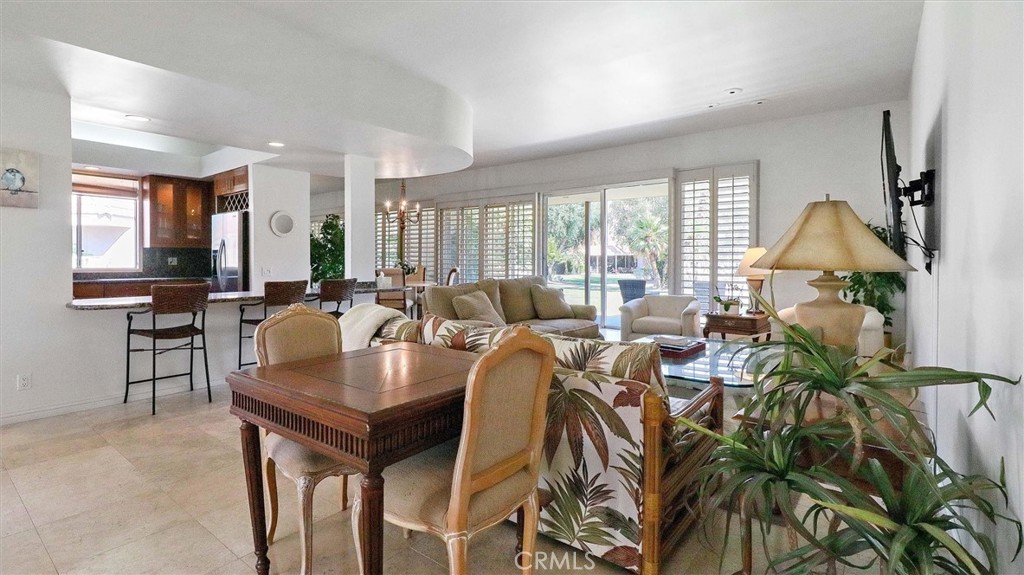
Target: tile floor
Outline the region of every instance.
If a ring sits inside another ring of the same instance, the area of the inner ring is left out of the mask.
[[[237,422],[228,412],[228,388],[215,388],[213,404],[206,403],[205,390],[159,397],[157,416],[150,416],[148,400],[0,427],[0,574],[85,573],[251,574],[254,561]],[[356,573],[349,513],[339,511],[337,479],[331,478],[317,487],[314,511],[314,568],[317,573]],[[399,529],[388,526],[385,532],[385,572],[403,574],[444,574],[448,570],[442,541],[423,533],[404,540]],[[695,528],[664,561],[662,573],[678,574],[719,573],[719,547],[725,536],[720,517],[704,530]],[[300,562],[297,529],[297,502],[288,479],[279,478],[281,514],[277,539],[270,549],[272,573],[297,573]],[[475,537],[470,546],[470,573],[513,573],[514,526],[506,523]],[[539,573],[568,572],[623,574],[627,572],[541,536],[538,549],[569,562],[538,569]],[[734,529],[721,572],[730,574],[740,566]],[[781,549],[785,544],[784,530],[774,529],[768,545]]]

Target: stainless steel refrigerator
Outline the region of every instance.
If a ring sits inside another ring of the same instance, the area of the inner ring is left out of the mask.
[[[248,211],[237,211],[217,214],[213,214],[211,230],[212,246],[211,260],[212,264],[211,292],[225,292],[248,291],[250,283],[249,239]]]

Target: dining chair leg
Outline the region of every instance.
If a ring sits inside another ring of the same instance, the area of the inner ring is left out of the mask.
[[[313,497],[315,482],[311,476],[303,476],[298,478],[296,482],[300,503],[300,540],[302,557],[301,570],[301,575],[312,575],[312,546],[313,534],[312,530],[313,502]]]
[[[271,458],[264,458],[264,471],[265,483],[267,487],[269,508],[270,510],[269,525],[267,537],[268,545],[273,543],[278,521],[278,493],[276,477],[276,464]]]
[[[194,342],[194,335],[190,339],[190,345],[189,352],[190,350],[189,369],[189,377],[190,391],[194,391],[194,380],[193,376],[194,356],[194,349],[195,351]]]
[[[156,375],[156,340],[155,336],[152,340],[152,382],[151,380],[152,388],[152,396],[151,415],[155,415]]]
[[[534,553],[536,544],[539,518],[539,498],[538,491],[534,490],[527,501],[522,508],[522,527],[523,531],[522,550],[518,556],[523,575],[532,575],[534,570]]]
[[[410,539],[412,535],[412,530],[407,528],[403,528],[403,538],[406,539]]]
[[[353,539],[357,561],[358,573],[364,574],[364,560],[362,552],[362,533],[360,527],[360,520],[362,503],[359,488],[355,492],[353,501],[350,521],[353,535]]]
[[[457,535],[451,535],[446,538],[446,542],[449,564],[449,571],[450,575],[466,575],[467,561],[468,541],[465,532]]]
[[[131,337],[130,330],[126,334],[126,363],[125,386],[125,393],[123,403],[127,403],[130,385],[130,369],[131,347],[130,348]]]
[[[207,350],[207,342],[205,336],[205,329],[201,336],[204,366],[208,396],[208,402],[212,404],[212,395]]]

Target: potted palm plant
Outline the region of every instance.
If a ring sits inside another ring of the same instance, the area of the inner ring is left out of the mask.
[[[993,542],[974,522],[1007,522],[1017,529],[1017,554],[1022,542],[1020,522],[1000,512],[987,496],[1006,495],[1005,479],[959,474],[933,450],[927,433],[905,398],[925,386],[976,384],[979,399],[972,413],[986,409],[992,382],[1016,384],[1020,381],[996,375],[939,368],[905,368],[892,361],[893,350],[883,349],[870,358],[858,357],[848,350],[822,344],[802,326],[786,324],[762,297],[752,294],[783,328],[785,340],[741,345],[749,354],[744,367],[754,378],[754,395],[743,411],[741,428],[728,436],[717,435],[687,420],[680,423],[720,441],[711,463],[702,470],[702,499],[709,507],[725,505],[730,509],[726,522],[732,523],[735,508],[746,518],[758,519],[764,534],[771,530],[773,515],[801,535],[806,544],[774,556],[764,547],[773,571],[804,574],[817,565],[834,562],[864,568],[857,558],[867,554],[884,565],[887,573],[921,574],[938,572],[979,575],[1002,573]],[[811,499],[807,512],[798,514],[795,500],[802,495]]]

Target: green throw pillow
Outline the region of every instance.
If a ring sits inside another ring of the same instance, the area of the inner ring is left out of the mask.
[[[532,300],[539,319],[556,319],[573,318],[574,314],[571,307],[565,300],[562,290],[557,288],[550,288],[538,285],[533,285],[530,287]]]
[[[492,304],[486,293],[478,290],[467,294],[455,297],[451,300],[459,320],[470,320],[487,322],[495,326],[506,326],[505,322],[498,313]]]

